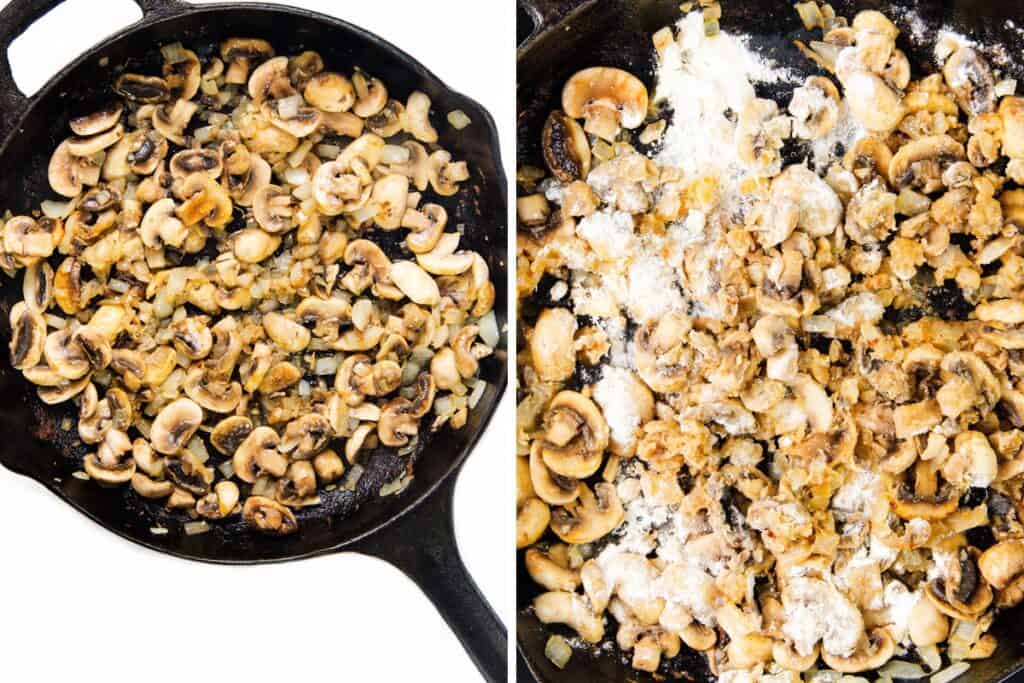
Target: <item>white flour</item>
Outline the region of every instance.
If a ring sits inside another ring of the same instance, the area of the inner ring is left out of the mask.
[[[635,381],[632,374],[629,370],[613,367],[605,367],[601,380],[594,387],[594,397],[608,423],[613,441],[630,446],[635,440],[635,433],[640,423],[640,419],[631,388]]]
[[[796,75],[749,50],[746,38],[723,31],[713,38],[705,35],[702,14],[693,11],[677,24],[679,33],[677,41],[667,46],[661,55],[654,100],[666,102],[673,110],[673,119],[664,136],[664,147],[656,159],[660,164],[679,168],[688,180],[710,175],[719,179],[723,205],[729,206],[738,196],[738,185],[745,172],[737,156],[735,141],[736,117],[755,96],[754,82],[796,81]]]

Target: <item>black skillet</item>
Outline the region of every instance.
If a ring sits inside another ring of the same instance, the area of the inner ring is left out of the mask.
[[[653,86],[653,49],[650,36],[658,29],[678,21],[680,0],[520,0],[517,30],[517,163],[544,167],[540,152],[540,134],[546,114],[560,106],[560,90],[569,76],[581,68],[598,65],[625,68]],[[903,11],[910,10],[921,17],[929,30],[923,43],[933,46],[937,28],[949,28],[987,46],[1000,44],[1013,51],[1010,63],[998,65],[999,54],[988,55],[1005,73],[1020,79],[1024,69],[1015,58],[1024,46],[1024,35],[1006,21],[1024,27],[1024,4],[1019,0],[830,0],[840,15],[851,17],[859,9],[884,9],[898,22]],[[521,681],[584,683],[656,680],[627,666],[628,659],[612,645],[601,654],[576,651],[565,670],[557,670],[544,656],[545,641],[553,631],[572,636],[571,631],[544,628],[528,609],[532,600],[541,590],[526,573],[520,556],[517,571],[517,602],[518,676]],[[723,30],[751,34],[754,48],[799,73],[817,73],[790,43],[794,38],[808,39],[790,0],[723,0]],[[1001,644],[991,659],[974,662],[962,681],[993,683],[1014,677],[1024,679],[1024,624],[1018,623],[1021,611],[1002,615],[993,630]],[[685,651],[661,665],[660,676],[682,675],[691,680],[705,680],[709,674],[701,656]],[[936,71],[929,47],[914,45],[901,35],[900,46],[908,52],[917,73]],[[788,102],[793,83],[758,90],[758,94]],[[801,150],[790,151],[798,159]]]
[[[264,563],[311,557],[344,550],[376,556],[401,569],[427,594],[488,681],[506,680],[507,632],[478,589],[457,554],[452,516],[453,492],[459,468],[485,428],[506,386],[506,347],[504,340],[495,355],[481,363],[481,375],[490,385],[464,429],[422,436],[419,451],[404,458],[382,448],[371,455],[356,490],[325,493],[323,505],[300,512],[301,532],[280,539],[255,535],[234,522],[193,537],[182,533],[182,518],[167,514],[160,506],[142,504],[126,489],[106,489],[70,476],[80,468],[81,451],[61,427],[62,418],[72,415],[70,407],[47,409],[2,353],[0,368],[0,427],[5,434],[0,449],[0,464],[35,480],[105,528],[152,549],[187,559],[226,564]],[[14,0],[0,12],[0,164],[0,208],[24,213],[52,194],[47,181],[48,156],[67,133],[67,120],[112,97],[110,86],[123,66],[144,73],[158,73],[160,44],[180,41],[204,55],[213,51],[220,40],[235,35],[268,38],[281,54],[295,54],[307,48],[318,51],[330,67],[349,72],[357,65],[382,79],[396,97],[403,100],[414,88],[426,92],[433,101],[435,121],[443,122],[445,113],[459,108],[468,114],[473,124],[457,134],[449,125],[438,125],[440,144],[468,162],[472,176],[458,195],[445,202],[451,225],[465,224],[464,244],[487,259],[496,288],[495,312],[502,330],[506,322],[506,183],[499,157],[498,138],[492,118],[478,103],[452,90],[406,53],[368,32],[337,19],[303,10],[266,4],[224,4],[193,6],[179,0],[137,0],[145,16],[70,63],[34,96],[25,98],[14,85],[6,52],[12,40],[62,0]],[[10,336],[7,313],[21,288],[4,277],[0,290],[0,337],[5,348]],[[378,500],[374,492],[405,469],[410,460],[416,461],[412,485],[396,496]],[[170,529],[167,535],[154,536],[149,529],[158,525]],[[379,234],[394,257],[400,246]]]

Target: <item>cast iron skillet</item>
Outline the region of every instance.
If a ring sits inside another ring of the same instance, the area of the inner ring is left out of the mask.
[[[589,66],[616,66],[634,73],[651,86],[653,82],[652,32],[678,21],[680,0],[520,0],[517,31],[520,44],[517,55],[517,163],[543,167],[539,136],[547,113],[560,106],[560,90],[571,73]],[[903,34],[899,44],[908,53],[916,72],[936,70],[930,54],[937,28],[948,27],[984,45],[1002,44],[1017,56],[1024,45],[1022,34],[1006,24],[1007,19],[1024,26],[1024,4],[999,0],[830,0],[840,15],[851,17],[859,9],[884,9],[899,23],[901,11],[911,10],[928,24],[927,49],[911,44]],[[544,645],[551,632],[574,635],[571,631],[543,627],[528,608],[541,589],[526,574],[520,553],[517,576],[517,602],[518,676],[521,681],[600,683],[615,681],[653,681],[654,677],[631,670],[627,658],[613,646],[600,655],[576,651],[565,670],[559,671],[544,657]],[[792,38],[808,38],[790,1],[723,1],[722,29],[749,34],[757,51],[800,73],[816,73],[809,62],[792,47]],[[999,638],[999,648],[991,659],[973,662],[970,671],[959,680],[996,683],[1024,671],[1024,624],[1018,623],[1021,612],[1002,615],[992,632]],[[660,675],[684,675],[691,680],[705,680],[708,674],[703,658],[685,649],[679,656],[662,664]],[[794,84],[758,88],[758,94],[788,103]],[[1019,79],[1022,66],[1004,63],[1002,70]],[[792,150],[793,162],[802,157],[799,150]],[[605,631],[614,636],[614,626]]]
[[[218,525],[208,534],[189,537],[181,532],[182,518],[167,514],[160,506],[139,503],[126,489],[107,489],[73,478],[81,454],[60,427],[61,418],[72,415],[70,407],[54,409],[43,406],[28,383],[9,364],[5,351],[0,366],[0,425],[5,435],[0,448],[0,464],[35,480],[96,522],[131,541],[181,558],[227,564],[265,563],[309,557],[344,550],[364,553],[386,560],[410,576],[431,599],[488,681],[506,680],[506,631],[477,588],[457,554],[452,517],[452,498],[458,469],[485,428],[506,386],[506,347],[504,340],[493,357],[481,363],[481,375],[490,385],[463,430],[447,430],[420,439],[424,445],[412,456],[401,458],[383,448],[371,455],[356,491],[325,493],[323,505],[300,512],[301,532],[284,538],[259,536],[235,524]],[[30,99],[21,94],[12,80],[7,50],[12,40],[62,0],[13,0],[0,14],[0,163],[0,207],[24,213],[52,194],[46,178],[49,155],[67,133],[67,119],[111,98],[111,85],[122,67],[158,74],[159,45],[180,40],[203,55],[231,34],[269,39],[279,53],[294,54],[306,49],[318,50],[331,67],[350,72],[356,64],[382,79],[399,100],[416,88],[430,95],[437,115],[456,109],[465,110],[474,123],[456,135],[451,126],[439,126],[440,144],[468,162],[472,176],[458,195],[445,202],[452,225],[465,224],[464,243],[487,259],[496,288],[495,311],[500,328],[506,323],[506,183],[499,157],[498,137],[491,117],[478,103],[452,90],[406,53],[364,30],[334,18],[292,8],[258,4],[190,5],[180,0],[137,0],[145,16],[75,60]],[[0,340],[5,348],[10,336],[8,313],[21,288],[4,277],[0,290]],[[373,497],[380,486],[402,472],[411,458],[415,460],[415,480],[401,495],[382,499]],[[170,529],[170,534],[155,537],[149,530],[157,523]],[[384,247],[394,256],[401,248],[393,237]]]

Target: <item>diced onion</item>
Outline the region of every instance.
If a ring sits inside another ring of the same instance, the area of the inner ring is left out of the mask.
[[[896,660],[892,660],[879,670],[879,673],[886,675],[894,679],[917,679],[926,677],[927,675],[923,668],[919,664]]]
[[[995,93],[997,97],[1010,96],[1015,94],[1017,85],[1016,79],[1005,79],[998,82],[995,87]]]
[[[452,127],[457,130],[461,130],[469,126],[473,121],[461,110],[457,110],[450,111],[447,118]]]
[[[232,460],[229,459],[220,464],[217,468],[225,479],[231,479],[235,474]]]
[[[568,664],[572,654],[572,650],[568,643],[562,636],[556,635],[552,635],[547,641],[545,647],[545,655],[557,668],[562,669]]]
[[[212,96],[218,94],[218,86],[214,80],[209,80],[205,79],[200,82],[200,87],[202,91],[205,95]]]
[[[364,403],[360,405],[352,408],[351,407],[349,413],[350,417],[364,421],[375,422],[379,420],[380,416],[380,408],[371,403]]]
[[[360,478],[361,478],[365,470],[363,466],[359,464],[354,464],[348,471],[344,482],[342,486],[343,490],[353,491]]]
[[[295,95],[278,100],[278,114],[281,119],[289,120],[297,116],[300,106],[302,105],[303,99],[301,95]]]
[[[59,218],[65,218],[70,215],[73,208],[73,202],[60,202],[49,200],[45,200],[41,202],[41,209],[44,215],[48,218],[54,219]]]
[[[311,386],[307,380],[304,379],[299,381],[298,388],[298,395],[304,398],[309,396],[311,393]]]
[[[474,409],[483,396],[488,383],[482,380],[478,380],[469,395],[467,404],[470,409]]]
[[[399,145],[386,145],[382,148],[381,155],[381,162],[387,164],[403,164],[409,162],[410,150]]]
[[[162,527],[151,527],[149,531],[153,535],[167,535],[170,531],[166,528]]]
[[[161,47],[161,53],[165,61],[171,64],[179,63],[189,58],[181,42],[175,42]]]
[[[341,148],[339,146],[331,144],[319,144],[316,149],[318,155],[323,158],[328,159],[336,159],[341,152]]]
[[[500,332],[497,323],[496,317],[493,311],[490,311],[477,322],[479,330],[478,334],[485,343],[493,349],[497,347],[500,341]]]
[[[968,671],[971,665],[966,662],[959,662],[931,676],[930,683],[948,683],[954,679]]]
[[[839,47],[832,44],[819,41],[811,41],[810,46],[811,50],[822,60],[822,64],[827,68],[834,71],[839,51]]]
[[[294,168],[300,166],[303,162],[306,156],[312,148],[313,144],[311,140],[306,140],[287,156],[288,165]],[[301,96],[297,96],[301,102]]]
[[[187,443],[187,449],[195,455],[200,461],[205,463],[209,458],[209,453],[203,440],[197,436],[195,436]]]
[[[210,525],[205,520],[186,522],[183,527],[186,535],[191,536],[207,533],[210,529]]]
[[[800,17],[804,25],[805,29],[809,31],[823,26],[824,18],[816,2],[812,1],[797,3],[795,6]]]
[[[328,356],[321,356],[317,358],[314,370],[314,374],[319,375],[332,375],[336,373],[339,366],[339,361],[338,357],[334,355]]]
[[[306,184],[309,180],[309,175],[305,168],[290,168],[285,171],[284,176],[285,180],[291,185],[300,186]]]

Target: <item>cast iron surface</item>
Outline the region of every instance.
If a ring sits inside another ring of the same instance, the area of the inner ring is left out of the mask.
[[[627,69],[653,87],[654,63],[651,36],[658,28],[675,23],[680,16],[678,0],[520,0],[517,33],[522,41],[517,56],[517,163],[544,167],[540,152],[540,134],[546,114],[560,106],[560,90],[571,73],[588,66],[613,66]],[[1024,38],[1006,23],[1007,19],[1024,26],[1024,4],[999,0],[905,0],[901,2],[870,0],[831,0],[838,13],[850,17],[860,9],[886,9],[896,21],[908,11],[920,17],[929,28],[928,45],[912,45],[903,34],[898,43],[910,56],[916,74],[936,71],[931,49],[937,28],[950,28],[984,45],[1004,45],[1012,56],[1010,64],[1000,65],[1005,73],[1020,79],[1024,69],[1014,58],[1024,46]],[[526,574],[520,552],[517,568],[517,633],[519,656],[517,671],[521,681],[600,683],[616,681],[654,681],[654,676],[634,671],[628,666],[628,657],[611,644],[600,653],[575,652],[565,670],[558,670],[543,655],[545,643],[551,632],[574,636],[571,630],[543,627],[528,609],[532,600],[541,590]],[[755,50],[800,73],[819,73],[790,43],[795,38],[808,38],[790,1],[723,0],[723,30],[749,34]],[[1020,623],[1021,609],[1002,615],[992,631],[1000,641],[995,657],[972,663],[971,670],[958,681],[993,683],[1011,678],[1024,680],[1024,626]],[[709,678],[702,657],[684,650],[678,657],[663,663],[659,675],[699,681]],[[758,94],[788,103],[794,83],[758,89]],[[614,636],[614,624],[605,632]]]
[[[324,504],[297,513],[302,525],[298,534],[281,538],[260,536],[238,523],[214,524],[211,533],[190,537],[180,532],[184,518],[139,500],[125,488],[107,489],[73,478],[83,452],[61,428],[62,417],[75,417],[71,406],[51,408],[41,404],[31,386],[10,365],[5,352],[0,367],[0,427],[6,435],[0,447],[0,464],[35,480],[99,524],[139,545],[187,559],[226,564],[261,563],[304,558],[341,550],[359,551],[389,561],[409,575],[429,596],[488,680],[505,680],[507,634],[459,559],[453,531],[452,498],[458,469],[485,428],[506,386],[507,347],[504,340],[493,357],[481,363],[481,375],[490,385],[463,430],[423,434],[416,454],[403,458],[380,448],[366,462],[367,470],[354,492],[337,491],[323,494]],[[138,0],[144,19],[108,38],[72,62],[31,98],[24,97],[14,86],[7,57],[10,42],[61,0],[13,0],[0,14],[0,161],[7,172],[0,174],[0,207],[20,214],[54,196],[47,183],[47,158],[67,133],[67,120],[112,98],[111,84],[123,69],[159,74],[159,45],[179,41],[203,55],[212,54],[221,39],[234,35],[267,38],[282,55],[310,49],[320,52],[329,67],[348,72],[358,65],[384,80],[393,96],[403,100],[415,88],[430,95],[438,121],[453,108],[465,110],[474,123],[460,133],[439,124],[440,144],[469,163],[471,177],[457,196],[443,201],[453,225],[464,224],[463,245],[480,253],[488,262],[496,287],[495,312],[501,329],[506,324],[506,183],[499,157],[498,139],[492,118],[478,103],[446,87],[437,77],[403,51],[364,30],[328,16],[283,6],[240,3],[193,6],[178,0]],[[5,278],[0,286],[0,337],[5,347],[10,337],[8,311],[20,295],[20,285]],[[396,496],[378,500],[374,493],[415,461],[415,476],[408,489]],[[402,248],[396,235],[373,234],[394,259]],[[155,537],[149,530],[156,524],[171,529],[169,534]]]

